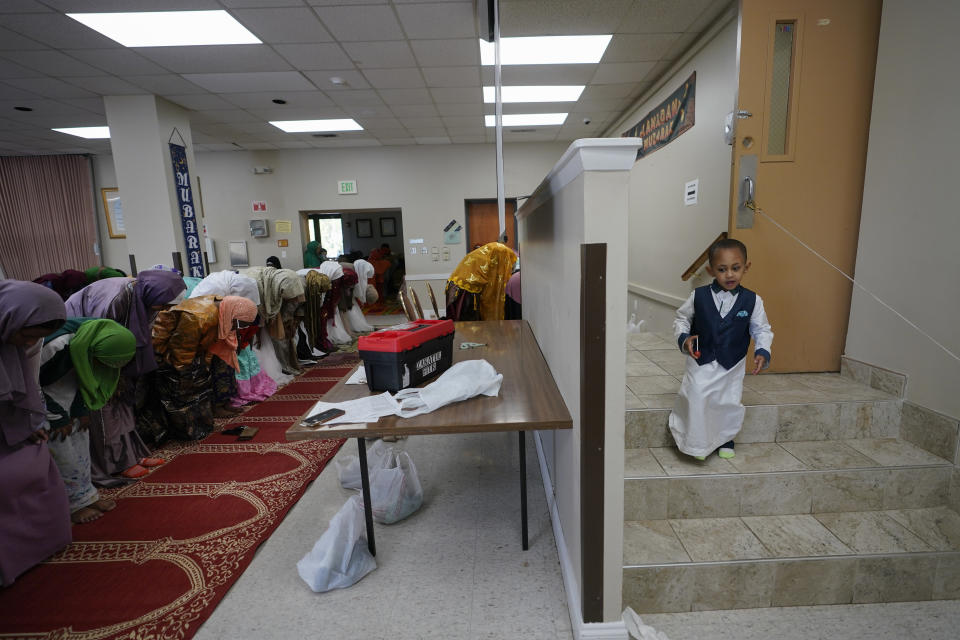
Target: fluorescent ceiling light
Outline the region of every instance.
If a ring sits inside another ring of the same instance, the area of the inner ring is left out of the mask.
[[[310,132],[356,131],[364,130],[354,119],[327,119],[325,120],[303,120],[281,121],[269,121],[270,124],[287,132],[293,133]]]
[[[569,113],[537,113],[535,114],[511,114],[502,116],[503,126],[521,126],[544,125],[562,125],[567,117]],[[485,123],[487,127],[495,127],[495,115],[485,115]]]
[[[599,62],[613,35],[584,35],[582,36],[549,36],[501,38],[501,65],[568,64]],[[494,43],[480,40],[481,65],[494,65]]]
[[[260,40],[224,10],[204,11],[177,11],[114,13],[67,13],[66,15],[117,42],[127,47],[151,47],[205,45],[258,44]]]
[[[565,86],[507,86],[501,87],[501,98],[503,103],[566,102],[574,102],[578,100],[585,87],[584,85],[569,85]],[[483,86],[484,103],[495,103],[495,86]]]
[[[58,132],[89,139],[101,139],[110,138],[109,126],[100,126],[98,127],[84,127],[62,128],[54,128],[53,130]]]

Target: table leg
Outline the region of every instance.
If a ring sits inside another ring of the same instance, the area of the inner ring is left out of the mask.
[[[520,478],[521,488],[521,507],[522,529],[522,546],[523,550],[528,550],[528,529],[527,506],[527,488],[526,471],[525,448],[525,431],[519,431]]]
[[[366,525],[366,533],[368,541],[368,548],[372,556],[376,556],[376,549],[373,524],[368,470],[365,440],[363,437],[358,437],[359,459],[361,474],[362,491]]]

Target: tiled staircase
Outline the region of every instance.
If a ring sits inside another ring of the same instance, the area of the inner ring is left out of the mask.
[[[960,516],[956,511],[956,439],[933,447],[915,436],[913,441],[942,455],[937,455],[901,437],[903,377],[873,369],[873,387],[838,374],[768,374],[745,378],[746,419],[731,461],[712,455],[703,463],[677,452],[666,423],[682,374],[685,358],[667,336],[633,333],[628,337],[623,603],[640,613],[960,598]],[[915,424],[904,431],[918,432]]]

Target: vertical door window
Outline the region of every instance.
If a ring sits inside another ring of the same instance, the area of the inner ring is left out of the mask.
[[[342,226],[342,218],[340,214],[310,215],[309,233],[310,241],[319,241],[321,246],[325,249],[329,258],[336,258],[344,253],[344,242]]]
[[[770,80],[770,88],[769,129],[767,133],[767,155],[784,155],[788,153],[791,103],[790,97],[794,70],[796,22],[790,21],[776,22],[773,43],[773,53],[772,76]]]

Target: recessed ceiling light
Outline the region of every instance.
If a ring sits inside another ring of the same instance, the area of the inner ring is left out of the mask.
[[[507,86],[501,87],[501,99],[503,103],[565,102],[576,102],[586,86],[582,85],[568,85],[566,86]],[[495,86],[483,86],[484,103],[495,103]]]
[[[33,111],[33,108],[22,106],[15,106],[14,109],[20,111],[25,112],[29,112]]]
[[[502,120],[503,126],[525,126],[548,125],[562,125],[567,117],[569,113],[538,113],[534,114],[506,114],[502,116]],[[485,123],[487,127],[495,127],[495,115],[485,115]]]
[[[613,35],[583,35],[581,36],[546,36],[501,38],[501,65],[571,64],[584,63],[596,63],[600,61]],[[494,65],[495,43],[479,40],[482,65]]]
[[[246,44],[260,44],[260,40],[224,10],[182,11],[91,13],[67,13],[66,15],[117,42],[127,47],[145,47]]]
[[[284,105],[288,103],[285,99],[277,98],[276,99],[272,99],[273,104]]]
[[[308,132],[351,131],[364,130],[354,119],[328,119],[326,120],[303,120],[281,121],[269,121],[270,124],[287,132],[295,133]]]
[[[99,139],[110,138],[109,126],[96,126],[93,127],[54,128],[53,130],[59,132],[79,137],[90,139]]]

